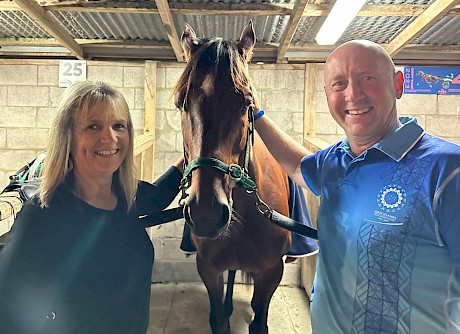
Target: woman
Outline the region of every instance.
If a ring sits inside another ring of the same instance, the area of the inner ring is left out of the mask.
[[[0,333],[146,333],[149,320],[150,288],[154,252],[151,242],[138,218],[141,215],[163,210],[176,197],[181,176],[181,158],[154,185],[135,179],[133,148],[133,127],[127,103],[119,91],[102,82],[82,81],[73,84],[65,91],[54,121],[38,194],[24,205],[0,254]]]

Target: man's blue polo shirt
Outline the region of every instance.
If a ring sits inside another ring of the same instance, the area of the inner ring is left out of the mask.
[[[359,333],[410,333],[421,334],[460,333],[460,202],[457,197],[460,191],[460,147],[442,139],[425,133],[414,118],[402,117],[400,128],[358,156],[354,156],[346,140],[303,159],[301,165],[303,176],[310,189],[322,198],[317,220],[320,246],[311,312],[314,334]]]

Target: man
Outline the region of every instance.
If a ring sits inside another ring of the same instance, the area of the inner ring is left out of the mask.
[[[404,79],[402,73],[395,70],[392,60],[383,48],[369,41],[350,41],[340,46],[328,57],[324,69],[325,91],[330,112],[335,120],[345,131],[346,139],[312,155],[307,156],[307,151],[276,126],[266,115],[256,120],[256,128],[271,151],[292,179],[322,198],[317,220],[320,247],[311,308],[313,330],[315,334],[362,333],[460,333],[460,208],[455,199],[460,190],[460,147],[444,140],[425,133],[412,117],[397,118],[396,100],[402,96]]]

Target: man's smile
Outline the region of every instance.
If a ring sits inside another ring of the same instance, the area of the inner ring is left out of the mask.
[[[346,110],[347,113],[351,115],[357,115],[364,114],[372,110],[372,106],[371,108],[363,109],[350,110]]]

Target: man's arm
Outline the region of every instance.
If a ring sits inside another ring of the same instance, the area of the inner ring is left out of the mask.
[[[276,125],[266,114],[255,121],[255,127],[268,149],[292,180],[302,187],[307,187],[300,170],[300,165],[302,158],[309,154],[308,153],[307,149],[297,142]],[[254,115],[258,112],[258,108],[254,108]]]

